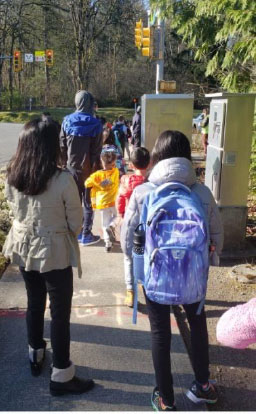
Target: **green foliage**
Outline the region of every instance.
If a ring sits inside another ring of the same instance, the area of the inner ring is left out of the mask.
[[[256,203],[256,113],[255,111],[254,122],[254,128],[252,140],[251,158],[250,162],[249,181],[249,192],[250,196],[255,200]]]
[[[146,92],[151,93],[155,86],[154,64],[141,57],[134,45],[134,31],[135,21],[141,18],[147,19],[145,7],[143,0],[102,0],[98,1],[62,0],[38,0],[34,1],[14,0],[0,1],[0,55],[13,55],[12,47],[21,51],[23,57],[25,53],[32,53],[36,50],[54,49],[54,65],[46,70],[43,62],[23,63],[23,70],[18,73],[11,73],[12,66],[9,60],[0,60],[0,106],[1,110],[29,108],[29,98],[33,97],[33,106],[39,107],[48,106],[54,107],[59,106],[68,107],[73,106],[75,92],[79,89],[88,89],[103,106],[130,106],[133,96],[139,96]],[[8,90],[12,90],[23,99],[18,102],[13,98],[13,107],[10,108],[10,93],[3,94]]]
[[[182,37],[187,44],[195,53],[194,57],[202,63],[205,67],[207,77],[211,75],[220,82],[223,88],[231,92],[245,92],[251,90],[255,83],[256,71],[255,67],[256,55],[256,40],[255,36],[256,16],[256,2],[251,0],[213,0],[209,1],[201,0],[185,0],[181,1],[165,0],[151,0],[152,7],[161,9],[163,15],[170,18],[171,25]]]
[[[21,94],[18,90],[14,90],[13,93],[13,110],[21,108],[23,105],[24,99]],[[6,110],[9,108],[10,98],[10,91],[3,91],[1,94],[1,108]]]
[[[1,252],[6,236],[9,230],[11,225],[9,215],[9,210],[6,199],[5,199],[3,191],[4,191],[4,186],[5,178],[4,174],[0,174],[0,252]],[[6,260],[2,254],[0,253],[0,276],[1,276],[3,270],[5,269],[6,265]]]

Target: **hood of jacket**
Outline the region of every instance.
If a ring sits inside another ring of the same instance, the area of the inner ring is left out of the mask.
[[[96,118],[91,115],[92,114],[80,112],[75,112],[69,115],[64,118],[63,125],[64,132],[69,136],[75,136],[94,137],[102,132],[102,125],[99,119]]]
[[[76,112],[82,112],[90,114],[93,114],[93,110],[94,100],[93,96],[88,92],[84,90],[81,90],[76,93],[75,98]]]
[[[158,186],[168,182],[175,181],[181,182],[189,187],[196,183],[196,174],[191,162],[187,158],[177,157],[166,159],[157,163],[152,170],[149,176],[148,181]]]

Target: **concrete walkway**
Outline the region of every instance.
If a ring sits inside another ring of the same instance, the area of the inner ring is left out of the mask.
[[[122,255],[119,245],[115,245],[112,253],[105,253],[102,240],[101,243],[88,247],[81,247],[83,278],[79,280],[75,270],[74,281],[74,292],[71,323],[71,357],[77,368],[77,376],[93,378],[97,385],[91,392],[78,396],[52,397],[49,392],[49,386],[51,355],[51,347],[49,337],[49,311],[47,307],[45,326],[45,337],[47,341],[47,353],[45,366],[40,377],[31,377],[28,361],[25,320],[26,302],[26,294],[24,284],[17,268],[10,265],[0,281],[0,393],[0,411],[151,411],[150,396],[155,383],[151,354],[151,345],[149,325],[144,300],[141,293],[137,326],[132,324],[132,310],[123,305],[125,290],[123,278],[123,268]],[[194,377],[193,372],[186,350],[175,320],[172,314],[172,365],[174,380],[176,401],[179,411],[207,411],[206,405],[195,405],[186,398],[185,393]],[[100,232],[99,218],[96,213],[94,229],[95,234]]]

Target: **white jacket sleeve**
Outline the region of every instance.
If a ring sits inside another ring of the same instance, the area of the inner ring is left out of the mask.
[[[132,194],[130,198],[129,202],[127,206],[122,224],[120,241],[122,250],[126,255],[132,255],[133,235],[135,229],[139,223],[140,219],[140,210],[138,202],[136,198],[136,188]]]

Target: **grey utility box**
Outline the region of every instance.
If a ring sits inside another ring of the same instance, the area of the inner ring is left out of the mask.
[[[249,169],[251,150],[253,120],[255,100],[255,94],[245,94],[217,93],[204,95],[212,99],[210,106],[209,131],[206,164],[205,183],[210,189],[220,209],[224,227],[224,249],[241,248],[245,239],[246,231],[247,207]]]
[[[141,99],[141,135],[142,133],[141,145],[146,147],[151,151],[158,136],[165,130],[178,130],[184,133],[191,142],[192,132],[193,104],[194,98],[194,94],[144,94]]]

